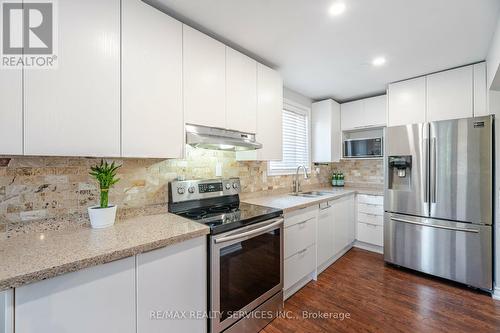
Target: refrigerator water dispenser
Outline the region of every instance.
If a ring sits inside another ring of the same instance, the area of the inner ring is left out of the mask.
[[[411,182],[411,174],[412,160],[412,156],[408,155],[409,156],[389,156],[388,161],[389,172],[389,176],[388,183],[389,189],[398,190],[410,190]]]

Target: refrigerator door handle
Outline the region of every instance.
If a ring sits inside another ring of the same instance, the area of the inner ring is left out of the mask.
[[[437,141],[436,137],[432,137],[431,154],[431,182],[430,180],[431,186],[431,203],[436,203],[436,196],[437,192],[436,187],[437,162]]]
[[[391,220],[398,222],[406,223],[411,224],[429,227],[441,229],[443,229],[455,231],[469,232],[474,233],[479,233],[479,230],[475,229],[459,228],[450,227],[446,226],[431,224],[413,221],[399,218],[391,217]]]
[[[424,165],[424,171],[425,175],[424,176],[424,203],[428,203],[429,201],[429,160],[428,156],[429,146],[429,140],[430,139],[426,138],[423,141],[423,156],[425,156]]]

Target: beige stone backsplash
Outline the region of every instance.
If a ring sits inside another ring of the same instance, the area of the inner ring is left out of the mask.
[[[100,158],[46,157],[21,157],[7,156],[0,158],[0,238],[22,232],[50,230],[68,227],[80,227],[88,224],[87,207],[98,204],[99,192],[97,184],[88,174],[90,166],[100,162]],[[190,179],[195,178],[214,178],[217,163],[222,164],[222,177],[241,177],[242,196],[250,193],[254,196],[271,192],[284,192],[291,190],[293,175],[271,176],[267,175],[267,162],[242,162],[236,161],[234,152],[212,151],[187,147],[185,160],[133,159],[105,159],[122,164],[118,176],[121,180],[110,192],[110,202],[118,205],[118,220],[142,214],[148,214],[166,211],[168,182],[180,176]],[[382,161],[343,161],[335,164],[319,166],[320,173],[312,172],[310,178],[302,181],[304,188],[329,185],[331,170],[342,170],[346,176],[346,181],[373,183],[383,183]]]

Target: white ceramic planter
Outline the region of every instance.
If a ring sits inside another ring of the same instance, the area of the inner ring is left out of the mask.
[[[105,228],[113,225],[115,221],[116,215],[117,205],[112,205],[106,208],[100,208],[100,206],[93,206],[88,208],[88,212],[90,219],[92,228],[100,229],[101,228]]]

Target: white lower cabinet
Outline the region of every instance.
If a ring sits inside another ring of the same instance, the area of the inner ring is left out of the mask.
[[[137,333],[174,332],[180,333],[201,332],[206,332],[207,328],[206,318],[197,318],[191,314],[206,312],[207,306],[207,282],[206,278],[207,272],[207,249],[205,236],[157,250],[137,255]],[[179,315],[179,318],[165,318],[165,314]],[[188,318],[181,318],[184,312]]]
[[[176,332],[180,333],[207,332],[207,322],[203,315],[207,310],[207,252],[206,237],[203,236],[132,257],[93,267],[20,287],[15,290],[15,302],[11,290],[0,293],[0,328],[0,333],[14,333],[13,326],[16,333],[37,333],[41,332],[60,333],[106,333],[110,332],[135,333]]]
[[[24,286],[15,290],[15,333],[36,333],[40,332],[61,333],[86,333],[91,332],[100,333],[110,332],[135,333],[136,320],[135,301],[135,256],[56,277]]]
[[[285,255],[284,270],[284,281],[285,299],[297,291],[346,252],[352,245],[355,239],[354,193],[343,197],[299,210],[285,215],[284,248]]]
[[[288,297],[312,279],[316,268],[316,230],[318,210],[317,206],[312,206],[285,215],[284,230],[284,250],[285,254],[284,267],[284,283],[285,297]]]
[[[14,290],[10,289],[5,291],[0,292],[0,333],[14,333],[14,316],[13,291]]]
[[[378,252],[383,245],[383,196],[365,195],[359,194],[357,200],[358,200],[357,219],[357,235],[356,237],[357,241],[372,246],[378,247]]]

